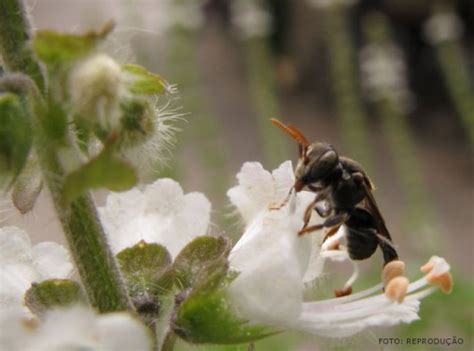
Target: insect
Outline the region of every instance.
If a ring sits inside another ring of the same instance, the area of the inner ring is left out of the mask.
[[[331,144],[320,142],[310,143],[302,133],[293,126],[284,124],[276,119],[271,119],[271,121],[298,142],[299,159],[295,169],[295,182],[293,187],[290,191],[298,192],[304,189],[314,192],[316,196],[306,209],[304,216],[304,224],[298,235],[302,235],[324,228],[328,228],[324,241],[337,232],[340,226],[344,224],[347,229],[345,233],[349,257],[354,260],[363,260],[369,258],[379,246],[383,255],[384,265],[399,258],[392,242],[391,237],[373,195],[374,186],[360,164],[353,160],[339,155]],[[325,220],[320,224],[308,226],[313,209]]]

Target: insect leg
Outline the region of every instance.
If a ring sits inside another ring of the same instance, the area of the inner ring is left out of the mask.
[[[394,246],[392,242],[383,236],[378,234],[377,233],[377,237],[379,242],[380,249],[381,248],[384,260],[384,266],[388,263],[394,260],[398,260],[398,255]]]
[[[346,213],[341,213],[332,216],[326,219],[323,223],[307,227],[303,227],[303,229],[298,232],[298,235],[301,236],[307,233],[308,233],[319,230],[326,227],[326,228],[331,227],[338,226],[344,223],[349,217],[350,216]]]

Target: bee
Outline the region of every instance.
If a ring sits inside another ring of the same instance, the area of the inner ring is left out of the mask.
[[[303,235],[326,227],[327,231],[323,242],[336,233],[341,225],[345,225],[347,229],[345,233],[349,257],[353,260],[363,260],[372,256],[378,247],[382,250],[384,265],[398,259],[398,255],[392,243],[391,237],[373,195],[374,186],[361,165],[352,159],[339,155],[332,145],[322,142],[310,143],[298,129],[290,125],[286,125],[274,118],[270,121],[291,136],[298,143],[299,157],[295,170],[295,182],[290,192],[308,190],[316,194],[314,200],[307,206],[304,216],[304,225],[297,235]],[[320,224],[308,226],[313,209],[325,220]]]

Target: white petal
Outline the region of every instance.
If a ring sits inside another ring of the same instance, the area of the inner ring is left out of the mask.
[[[118,193],[110,193],[107,197],[106,206],[97,208],[101,217],[112,234],[128,223],[129,223],[130,219],[137,216],[143,212],[145,206],[143,193],[137,189],[133,189],[129,191]]]
[[[382,295],[382,300],[378,302],[368,298],[364,305],[371,306],[365,309],[362,306],[355,310],[349,310],[344,312],[330,311],[325,312],[314,309],[311,303],[304,303],[303,312],[300,317],[298,329],[313,333],[327,337],[346,337],[357,333],[369,327],[378,326],[391,326],[402,323],[409,323],[420,318],[417,314],[419,307],[419,300],[407,300],[401,304],[389,301]]]
[[[172,216],[176,213],[182,210],[184,204],[183,191],[179,183],[171,179],[165,178],[167,179],[159,179],[152,184],[147,186],[144,192],[146,207],[146,213],[158,213],[164,216]]]
[[[0,228],[0,265],[27,262],[31,260],[31,242],[29,237],[27,233],[17,227],[11,226],[6,227]]]
[[[230,189],[227,193],[230,200],[237,208],[244,219],[245,223],[249,223],[257,214],[271,203],[273,199],[273,184],[272,176],[268,171],[264,170],[261,164],[257,162],[245,162],[237,176],[239,185]]]
[[[11,265],[6,265],[0,268],[0,311],[2,311],[13,308],[19,308],[28,313],[28,309],[24,306],[23,301],[25,292],[31,287],[31,283],[37,280],[38,276],[31,266],[27,264],[15,264]]]
[[[47,313],[43,322],[38,329],[31,341],[29,350],[48,351],[46,350],[56,351],[95,350],[100,350],[99,346],[100,342],[96,328],[96,315],[92,310],[81,306],[76,306],[71,308],[52,310]]]
[[[144,325],[127,313],[112,313],[100,317],[98,321],[98,335],[101,342],[101,350],[127,350],[146,351],[151,350],[151,340],[148,331]]]
[[[232,267],[241,272],[229,288],[229,294],[238,312],[243,316],[253,321],[272,324],[277,324],[297,318],[301,310],[303,294],[303,287],[302,278],[307,266],[311,249],[309,237],[299,239],[297,232],[303,222],[297,217],[292,217],[287,208],[276,211],[263,211],[255,219],[246,231],[231,253],[230,260]]]
[[[63,246],[53,242],[43,242],[34,246],[32,250],[33,258],[33,266],[39,275],[41,280],[52,279],[63,279],[68,277],[72,274],[73,266],[71,262],[69,253]]]
[[[165,246],[172,256],[176,256],[183,247],[191,240],[197,236],[206,234],[210,216],[210,203],[204,195],[199,193],[191,193],[184,195],[180,185],[172,179],[161,179],[147,186],[142,193],[137,190],[125,193],[127,197],[133,197],[133,202],[129,203],[120,199],[118,195],[114,195],[114,201],[108,202],[105,208],[100,209],[101,216],[112,247],[114,252],[118,252],[137,243],[141,240],[151,243],[157,243]],[[130,213],[126,210],[134,206]]]

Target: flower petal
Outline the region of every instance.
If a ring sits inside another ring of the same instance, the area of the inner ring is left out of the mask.
[[[182,189],[178,183],[171,179],[160,179],[145,188],[143,192],[133,190],[123,194],[113,194],[112,200],[107,202],[106,207],[99,209],[107,233],[114,252],[119,252],[138,243],[141,239],[149,243],[157,243],[165,246],[174,258],[184,246],[195,237],[206,234],[209,222],[211,205],[205,196],[199,193],[191,193],[184,195]],[[131,207],[136,207],[128,212]]]
[[[308,236],[301,238],[296,234],[302,223],[301,217],[295,217],[286,207],[277,211],[263,211],[253,221],[234,248],[230,256],[231,267],[239,271],[239,275],[232,283],[229,288],[229,293],[234,305],[239,313],[244,317],[257,322],[272,324],[280,324],[297,318],[301,310],[303,295],[303,285],[302,278],[307,266],[311,250],[310,244],[311,240]]]
[[[30,265],[21,263],[19,264],[12,264],[4,266],[0,268],[0,310],[2,313],[13,308],[22,309],[29,315],[28,309],[24,306],[23,301],[24,294],[31,285],[31,282],[37,280],[38,275]]]
[[[378,326],[392,326],[401,323],[409,323],[420,318],[417,314],[419,306],[419,300],[409,300],[405,301],[401,304],[393,302],[384,297],[379,301],[371,299],[367,299],[363,305],[354,310],[348,310],[344,312],[332,311],[323,312],[314,309],[312,303],[305,303],[303,307],[303,312],[300,317],[297,329],[298,329],[328,337],[347,337],[355,334],[369,327]]]
[[[126,350],[147,351],[152,348],[150,336],[145,326],[130,315],[126,313],[113,313],[101,316],[97,322],[98,336],[101,341],[101,350]]]
[[[28,234],[24,231],[16,227],[12,226],[8,226],[6,227],[0,228],[0,265],[3,265],[15,263],[22,263],[27,262],[31,260],[31,242]]]
[[[66,278],[70,276],[73,270],[73,265],[72,265],[69,253],[63,246],[53,242],[42,242],[34,246],[32,250],[33,260],[33,266],[36,270],[41,280],[51,279],[55,278],[60,279]]]

